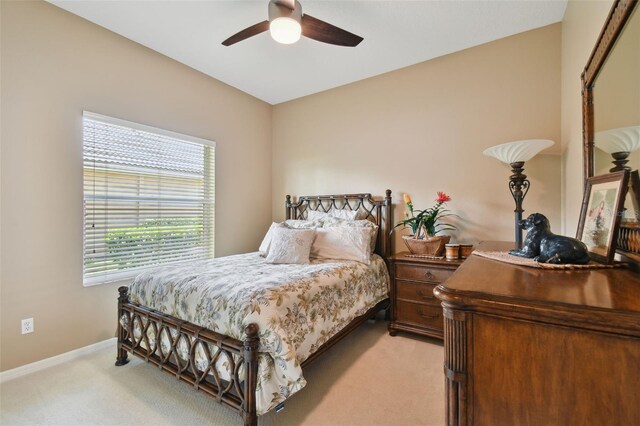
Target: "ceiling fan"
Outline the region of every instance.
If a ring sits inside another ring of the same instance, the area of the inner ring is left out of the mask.
[[[297,42],[301,35],[325,43],[342,46],[355,47],[364,39],[361,37],[306,14],[302,14],[301,4],[296,0],[270,0],[268,8],[269,19],[251,26],[233,35],[221,43],[225,46],[229,46],[261,33],[269,30],[273,39],[282,44],[291,44]]]

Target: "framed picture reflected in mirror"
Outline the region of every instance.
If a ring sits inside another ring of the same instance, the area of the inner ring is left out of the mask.
[[[629,170],[625,170],[589,178],[587,178],[576,238],[586,244],[592,259],[605,263],[611,263],[615,254],[617,235],[624,210],[624,198],[628,190]]]

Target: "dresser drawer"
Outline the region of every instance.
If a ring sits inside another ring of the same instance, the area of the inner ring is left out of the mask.
[[[443,330],[444,326],[441,306],[433,306],[401,301],[397,301],[397,321],[402,322],[415,324],[420,326],[434,329]]]
[[[397,294],[397,298],[400,299],[424,303],[428,303],[440,305],[440,302],[433,293],[436,284],[420,283],[413,282],[397,281],[396,284]]]
[[[444,281],[453,274],[454,270],[433,268],[433,267],[402,264],[396,264],[395,273],[396,278],[418,281],[440,283]]]

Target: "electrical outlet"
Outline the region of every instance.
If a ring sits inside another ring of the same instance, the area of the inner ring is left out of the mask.
[[[21,324],[22,334],[26,334],[34,332],[34,320],[33,318],[29,318],[21,321]]]

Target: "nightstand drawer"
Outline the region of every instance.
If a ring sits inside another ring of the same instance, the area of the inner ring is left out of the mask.
[[[402,264],[397,264],[395,268],[395,277],[399,279],[404,279],[418,281],[440,283],[444,281],[453,274],[454,270],[444,269],[439,269],[426,266],[418,266]]]
[[[443,321],[442,306],[433,306],[414,303],[401,301],[397,301],[397,309],[398,307],[397,318],[398,322],[412,323],[424,327],[443,330]]]
[[[395,336],[400,331],[441,339],[443,338],[444,323],[442,309],[440,302],[433,294],[435,286],[444,282],[449,279],[458,267],[462,264],[461,260],[448,261],[444,259],[427,259],[411,257],[409,253],[404,252],[394,255],[389,259],[391,266],[391,320],[388,327],[390,335]]]
[[[436,284],[432,284],[409,282],[399,281],[396,283],[397,293],[397,298],[417,302],[435,304],[440,305],[440,301],[436,299],[433,293]]]

